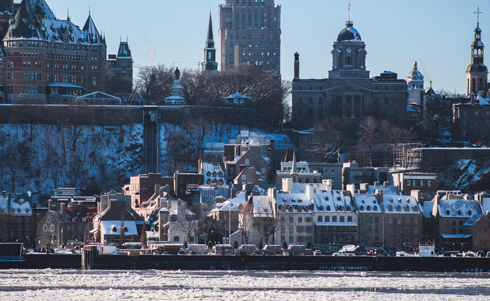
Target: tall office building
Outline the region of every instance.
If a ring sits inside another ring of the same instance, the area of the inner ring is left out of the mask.
[[[274,0],[225,0],[225,4],[219,5],[219,14],[220,20],[219,33],[220,45],[219,52],[220,62],[219,66],[221,71],[230,70],[240,64],[253,64],[262,65],[263,71],[274,71],[280,74],[280,47],[281,43],[280,39],[281,33],[280,19],[281,15],[281,7],[274,4]]]

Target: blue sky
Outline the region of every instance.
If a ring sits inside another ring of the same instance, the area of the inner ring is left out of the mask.
[[[443,89],[465,93],[465,71],[470,62],[470,46],[474,37],[473,31],[476,26],[476,9],[478,5],[483,13],[480,17],[483,43],[490,47],[490,0],[351,0],[351,18],[366,44],[367,56],[366,66],[373,77],[386,70],[395,72],[404,78],[412,68],[414,60],[418,62],[419,70],[426,76],[426,88],[432,79],[435,90]],[[193,67],[202,61],[210,8],[213,16],[215,39],[218,40],[218,6],[223,0],[45,0],[59,19],[66,19],[68,8],[72,22],[82,27],[90,11],[99,31],[106,34],[109,53],[116,53],[120,38],[124,40],[128,37],[134,61],[137,66],[150,66],[156,64],[176,65],[181,68]],[[301,78],[326,78],[331,67],[331,55],[332,45],[348,18],[348,0],[275,0],[276,4],[282,6],[282,24],[281,67],[283,79],[291,80],[293,76],[293,53],[301,53]],[[490,66],[490,52],[487,47],[486,65]]]

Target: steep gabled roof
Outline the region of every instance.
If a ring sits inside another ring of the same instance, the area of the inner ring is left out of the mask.
[[[9,31],[12,31],[12,38],[19,38],[24,37],[26,38],[39,37],[38,31],[36,30],[29,13],[28,4],[28,0],[24,0],[21,4],[14,18],[14,23],[10,25]]]
[[[84,35],[86,40],[87,41],[91,43],[98,43],[100,39],[100,35],[94,22],[90,14],[89,15],[83,28]]]

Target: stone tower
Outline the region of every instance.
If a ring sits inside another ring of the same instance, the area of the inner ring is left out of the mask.
[[[353,21],[347,21],[344,29],[339,34],[336,42],[334,42],[332,53],[332,69],[329,73],[329,78],[369,78],[369,71],[366,71],[366,57],[367,53],[364,46],[366,46],[359,33],[353,26]]]
[[[471,46],[471,63],[468,67],[466,71],[467,79],[467,88],[466,95],[473,93],[473,92],[478,93],[484,97],[487,97],[488,89],[487,77],[488,75],[488,70],[484,63],[484,45],[481,40],[481,30],[479,26],[479,19],[477,22],[477,26],[474,31],[475,33],[475,37],[474,41]],[[479,17],[480,12],[478,8],[476,13]]]
[[[218,67],[218,63],[216,61],[216,51],[213,36],[212,18],[210,13],[208,31],[205,49],[204,50],[204,61],[202,65],[203,71],[217,71]]]

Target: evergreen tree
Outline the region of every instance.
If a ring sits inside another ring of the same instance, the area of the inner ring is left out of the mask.
[[[312,245],[311,241],[308,240],[307,244],[306,245],[307,250],[308,249],[312,249]]]
[[[188,248],[188,244],[186,240],[185,239],[183,246],[184,249],[187,249]]]
[[[282,249],[287,249],[288,248],[288,244],[284,241],[282,244]]]
[[[212,249],[213,247],[213,243],[214,242],[210,241],[208,243],[208,249]]]
[[[234,249],[238,249],[239,245],[238,247],[238,242],[235,240],[233,245]]]
[[[261,239],[257,247],[259,250],[262,250],[264,246],[263,247],[263,243]]]

